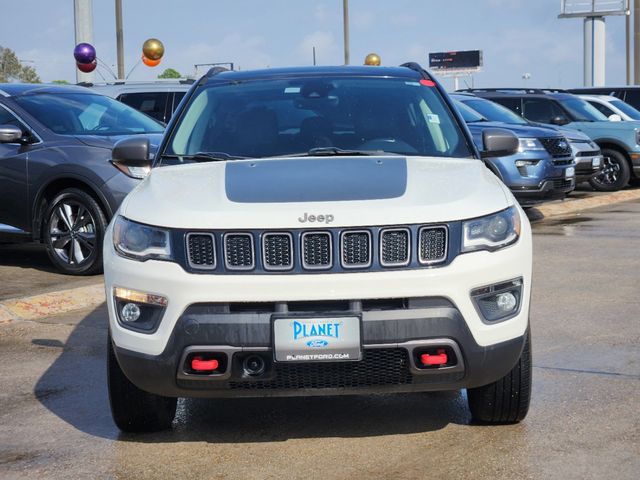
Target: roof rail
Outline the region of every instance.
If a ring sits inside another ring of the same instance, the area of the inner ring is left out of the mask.
[[[223,72],[230,71],[228,68],[217,66],[210,68],[204,76],[208,78],[219,74]]]
[[[476,88],[460,89],[456,91],[461,92],[478,93],[487,92],[519,93],[536,94],[543,94],[546,92],[542,89],[534,88],[518,88],[509,87],[505,88]]]
[[[419,63],[415,62],[408,62],[401,64],[400,67],[408,68],[415,71],[419,73],[426,79],[432,79],[432,78],[429,74],[429,72],[422,67]]]

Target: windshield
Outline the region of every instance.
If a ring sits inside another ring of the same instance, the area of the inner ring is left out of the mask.
[[[211,153],[210,159],[226,159],[225,156],[257,158],[284,155],[305,154],[315,148],[327,152],[352,151],[378,153],[450,157],[469,157],[473,155],[459,126],[433,83],[396,78],[370,77],[299,77],[294,79],[265,79],[203,86],[195,95],[181,116],[163,155],[162,163],[181,162],[196,154]],[[203,155],[196,155],[201,160],[206,159]]]
[[[565,109],[570,113],[573,118],[573,121],[581,122],[608,121],[608,118],[594,107],[587,102],[579,98],[571,98],[569,99],[563,99],[559,101]]]
[[[471,123],[487,121],[487,119],[466,105],[461,100],[454,99],[454,103],[458,109],[461,115],[466,123]]]
[[[507,108],[488,100],[473,98],[468,99],[464,98],[463,103],[485,117],[490,121],[500,122],[510,124],[526,125],[528,122],[518,115]]]
[[[163,132],[163,126],[148,116],[109,97],[88,93],[66,93],[25,95],[15,97],[15,101],[31,115],[56,134],[67,135],[99,135],[104,136],[134,134],[159,133]]]
[[[632,119],[635,120],[640,120],[640,111],[639,111],[627,103],[620,100],[613,100],[609,102],[609,103],[616,108],[621,111]]]

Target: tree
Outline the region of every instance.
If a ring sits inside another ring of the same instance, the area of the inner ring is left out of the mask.
[[[67,85],[71,83],[66,80],[62,80],[64,79],[60,80],[53,80],[50,82],[54,84]]]
[[[160,74],[158,76],[159,79],[172,79],[181,78],[181,74],[176,70],[172,68],[167,68]]]
[[[11,82],[42,83],[35,69],[29,66],[22,66],[16,54],[11,49],[0,46],[0,83]]]

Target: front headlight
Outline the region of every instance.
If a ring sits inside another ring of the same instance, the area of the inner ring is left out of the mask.
[[[519,141],[519,147],[518,151],[521,152],[535,150],[540,151],[545,149],[539,140],[535,138],[520,138]]]
[[[158,259],[167,260],[171,259],[171,249],[169,232],[167,230],[137,223],[118,215],[114,223],[113,236],[114,246],[117,252],[123,256],[140,261],[144,261],[150,259]]]
[[[469,220],[463,222],[463,235],[461,252],[468,252],[480,250],[485,250],[494,251],[512,244],[518,240],[521,230],[521,222],[517,207],[513,206],[505,210],[486,216]]]

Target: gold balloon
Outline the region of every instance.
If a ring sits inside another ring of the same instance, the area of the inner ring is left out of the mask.
[[[142,50],[145,57],[151,60],[160,60],[164,54],[164,46],[160,40],[154,38],[150,38],[144,42]]]
[[[366,65],[373,66],[380,66],[381,64],[381,60],[380,58],[377,54],[373,53],[369,53],[365,58],[364,64]]]

